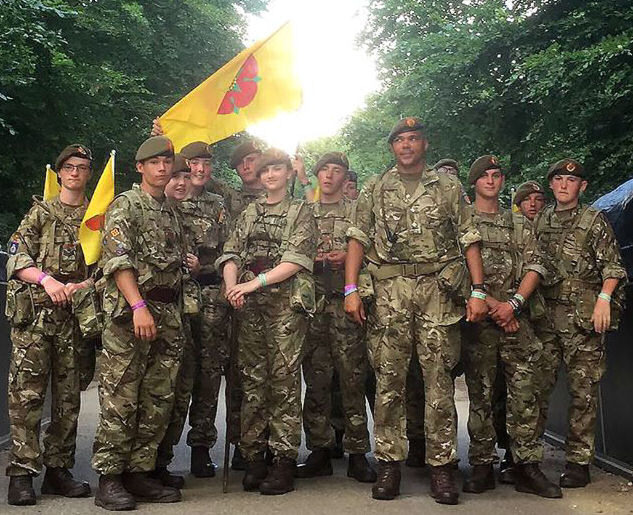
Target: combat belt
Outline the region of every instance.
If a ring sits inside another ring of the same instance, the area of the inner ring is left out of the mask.
[[[366,266],[372,277],[378,280],[384,280],[396,277],[406,277],[413,278],[438,272],[445,268],[448,263],[446,262],[415,263],[383,264],[379,265],[371,262]]]

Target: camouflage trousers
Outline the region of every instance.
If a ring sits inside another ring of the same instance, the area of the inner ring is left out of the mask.
[[[9,375],[8,394],[8,406],[12,444],[7,471],[8,476],[40,474],[43,462],[47,467],[73,468],[74,462],[78,416],[80,409],[80,374],[77,349],[80,337],[78,326],[75,319],[67,309],[55,307],[42,307],[31,325],[11,329],[12,351]],[[41,420],[49,378],[51,386],[51,420],[43,440],[44,450],[43,459],[39,441]]]
[[[132,321],[117,322],[107,319],[102,338],[103,349],[100,363],[99,382],[100,417],[93,448],[92,467],[100,474],[120,474],[124,472],[145,472],[155,469],[158,447],[163,439],[172,414],[176,381],[183,353],[183,326],[178,305],[149,302],[149,307],[157,326],[158,334],[156,340],[149,342],[135,338]]]
[[[339,376],[335,368],[331,387],[332,395],[332,400],[331,423],[335,431],[339,431],[344,433],[345,427],[345,417],[342,398],[340,380]],[[365,380],[365,396],[371,412],[373,416],[376,393],[376,381],[374,371],[368,362],[367,373]],[[363,339],[364,350],[367,354],[366,339]]]
[[[222,374],[227,365],[229,352],[228,343],[227,327],[229,323],[229,306],[221,297],[219,286],[203,286],[202,291],[202,303],[199,315],[191,317],[191,327],[193,338],[193,367],[187,369],[185,373],[193,375],[193,387],[191,395],[191,406],[189,410],[189,423],[191,428],[187,436],[187,445],[192,446],[213,447],[217,440],[217,429],[215,423]]]
[[[425,440],[424,425],[425,398],[424,389],[424,384],[422,372],[416,350],[414,349],[407,376],[406,383],[406,411],[407,427],[406,432],[408,440]]]
[[[455,462],[457,458],[456,412],[454,398],[454,386],[451,372],[458,361],[460,349],[460,336],[454,307],[448,306],[450,302],[439,289],[436,276],[431,275],[415,278],[398,277],[375,282],[376,302],[369,314],[368,325],[368,347],[370,360],[376,373],[377,387],[374,419],[375,445],[375,455],[378,460],[399,461],[406,459],[406,383],[410,363],[415,345],[424,381],[425,408],[426,462],[435,467]]]
[[[286,281],[279,286],[273,286],[250,295],[241,311],[238,335],[239,343],[239,355],[238,364],[242,378],[243,398],[241,409],[241,427],[240,450],[247,461],[262,460],[268,444],[275,456],[296,459],[301,439],[301,385],[300,366],[307,325],[307,317],[302,313],[293,311],[289,306],[290,290],[290,281]]]
[[[543,384],[547,389],[544,394],[546,402],[554,386],[561,361],[564,362],[567,372],[567,382],[570,399],[568,415],[568,428],[566,444],[566,461],[583,465],[591,463],[595,453],[595,428],[597,417],[598,389],[600,381],[606,369],[606,349],[601,336],[593,331],[581,328],[574,320],[574,306],[556,301],[547,300],[548,315],[551,323],[551,338],[547,350],[551,352],[549,366],[543,365]]]
[[[541,360],[542,347],[540,341],[536,339],[531,325],[524,315],[519,318],[520,328],[517,333],[507,334],[492,321],[473,324],[465,331],[463,342],[463,361],[470,402],[469,409],[468,429],[470,437],[469,462],[473,465],[495,463],[498,459],[495,449],[496,439],[493,412],[493,401],[498,368],[501,360],[507,391],[506,425],[513,457],[516,463],[533,463],[542,461],[543,449],[538,431],[540,390],[541,384],[536,372]]]
[[[304,401],[303,422],[307,446],[311,450],[318,448],[333,448],[335,444],[335,436],[331,421],[332,405],[332,388],[334,369],[338,372],[339,380],[346,386],[341,391],[341,396],[344,418],[344,448],[348,453],[363,454],[370,450],[365,399],[365,384],[367,373],[367,355],[362,328],[348,317],[344,312],[342,296],[326,297],[323,310],[315,315],[310,322],[305,344],[305,354],[303,360],[303,371],[306,388]]]

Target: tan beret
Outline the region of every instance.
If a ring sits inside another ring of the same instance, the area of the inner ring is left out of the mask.
[[[237,146],[233,151],[230,157],[230,167],[236,169],[237,167],[243,160],[247,155],[255,153],[261,154],[262,150],[257,146],[255,142],[249,140],[242,143]]]
[[[549,169],[546,178],[548,182],[555,175],[573,175],[579,177],[584,177],[584,167],[577,161],[573,159],[569,158],[565,158],[551,165]]]
[[[469,184],[474,184],[479,178],[485,174],[487,170],[496,169],[501,169],[498,158],[492,155],[485,155],[476,159],[472,164],[469,171],[468,180]]]
[[[419,118],[412,117],[408,117],[400,120],[395,124],[388,136],[388,142],[391,144],[396,137],[401,134],[407,132],[416,131],[420,131],[424,134],[424,126],[422,122]]]
[[[313,169],[314,175],[318,175],[319,170],[324,166],[328,164],[333,164],[338,165],[342,167],[347,171],[349,168],[349,162],[347,157],[344,153],[340,152],[328,152],[322,156],[317,162]]]
[[[544,194],[544,190],[538,182],[534,181],[528,181],[521,184],[517,189],[515,193],[513,201],[515,205],[519,206],[521,202],[533,193],[540,193]]]
[[[174,146],[170,139],[165,136],[153,136],[144,141],[137,150],[135,160],[138,162],[144,161],[151,158],[159,156],[163,156],[174,157]]]
[[[273,148],[269,148],[261,154],[255,166],[256,174],[260,175],[265,168],[271,165],[280,164],[285,164],[292,171],[292,163],[288,154],[279,149]]]
[[[78,157],[92,161],[92,156],[91,152],[89,148],[83,145],[79,144],[71,144],[64,148],[57,158],[55,162],[55,170],[59,171],[66,160],[67,160],[71,157]]]
[[[201,141],[197,141],[188,144],[182,148],[180,152],[186,159],[203,158],[212,158],[212,152],[209,144]]]
[[[184,156],[180,153],[176,153],[174,157],[174,162],[172,172],[174,174],[182,172],[189,172],[190,170],[186,160]]]

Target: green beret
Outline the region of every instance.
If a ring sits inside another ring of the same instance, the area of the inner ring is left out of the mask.
[[[356,172],[351,170],[348,170],[347,176],[347,180],[356,183],[358,182],[358,176]]]
[[[274,148],[269,148],[261,154],[255,166],[256,175],[257,173],[258,177],[267,166],[279,164],[285,164],[289,170],[292,170],[292,163],[288,154],[281,150]]]
[[[584,168],[578,161],[569,158],[565,158],[551,165],[546,176],[548,182],[555,175],[572,175],[583,178],[584,176]]]
[[[456,169],[454,170],[459,170],[459,166],[457,161],[452,159],[442,159],[436,163],[433,167],[434,170],[439,170],[439,168],[444,167],[450,167]]]
[[[230,167],[236,169],[238,165],[242,162],[245,157],[250,154],[255,153],[261,154],[262,150],[257,146],[255,142],[250,140],[242,143],[237,146],[233,151],[230,157]]]
[[[165,136],[153,136],[143,142],[138,149],[135,158],[136,162],[141,162],[154,157],[163,156],[174,157],[174,146],[170,139]]]
[[[92,161],[92,156],[91,152],[89,148],[83,145],[79,144],[72,144],[64,148],[57,158],[55,162],[55,170],[59,171],[66,160],[72,157],[78,157],[86,159]]]
[[[318,175],[319,170],[324,166],[328,164],[333,164],[338,165],[342,167],[347,171],[349,168],[349,162],[347,157],[344,153],[340,152],[328,152],[323,155],[317,162],[313,170],[314,175]]]
[[[413,117],[408,117],[398,121],[392,129],[388,137],[388,142],[391,144],[396,137],[401,134],[407,132],[416,131],[420,131],[424,134],[424,126],[421,120],[417,118]]]
[[[469,172],[468,181],[471,185],[475,183],[480,177],[484,175],[487,170],[496,169],[501,169],[498,158],[492,155],[485,155],[476,159],[471,166]]]
[[[517,189],[514,196],[513,203],[517,206],[531,194],[534,193],[540,193],[544,194],[544,190],[538,182],[534,181],[528,181],[521,184]]]
[[[203,158],[211,158],[212,154],[210,146],[206,143],[201,141],[197,141],[188,144],[182,148],[180,152],[186,159]]]
[[[190,169],[184,156],[180,153],[176,153],[174,157],[174,162],[172,170],[172,174],[183,172],[189,172]]]

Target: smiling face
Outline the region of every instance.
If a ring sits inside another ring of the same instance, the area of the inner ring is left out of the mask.
[[[165,189],[165,194],[167,197],[177,201],[181,201],[188,197],[191,190],[191,175],[189,171],[180,171],[173,174]]]
[[[496,199],[504,185],[505,177],[500,169],[489,169],[475,181],[474,186],[476,195],[488,200]]]
[[[317,173],[320,188],[323,193],[327,195],[331,195],[341,191],[346,180],[347,170],[343,167],[337,164],[327,163],[320,168]]]
[[[552,190],[558,206],[563,209],[574,207],[578,202],[579,197],[582,192],[584,192],[588,184],[586,181],[581,178],[574,175],[563,175],[555,174],[549,182],[550,187]]]
[[[391,144],[392,151],[396,159],[398,165],[406,169],[413,167],[424,161],[428,144],[427,140],[423,136],[421,131],[408,131],[400,134],[394,138]]]
[[[87,159],[74,156],[72,156],[65,161],[58,172],[62,187],[67,190],[74,191],[84,191],[88,181],[91,176],[91,161]]]
[[[171,178],[174,158],[171,156],[158,156],[147,159],[141,162],[137,162],[137,171],[142,174],[142,182],[151,187],[151,188],[164,189]]]
[[[260,172],[259,177],[264,187],[268,193],[278,193],[285,190],[293,172],[288,168],[286,164],[273,164],[267,166]]]
[[[188,165],[191,171],[191,180],[192,186],[200,188],[205,186],[211,177],[212,171],[212,162],[211,158],[198,157],[187,160]]]
[[[530,220],[534,220],[537,214],[542,210],[545,205],[545,197],[543,193],[539,192],[533,192],[526,197],[520,202],[519,207],[520,210],[523,215]]]

